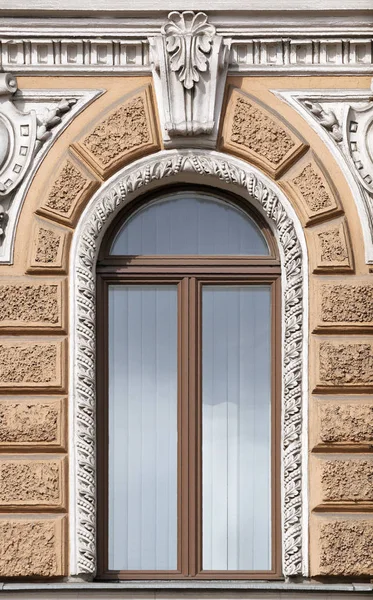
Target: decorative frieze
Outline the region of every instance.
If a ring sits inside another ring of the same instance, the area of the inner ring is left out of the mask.
[[[64,386],[66,363],[64,353],[65,353],[64,342],[38,342],[30,341],[26,342],[10,341],[2,341],[0,345],[0,389],[24,389],[26,390],[40,388],[62,390]]]
[[[65,502],[66,472],[66,459],[41,459],[31,457],[12,458],[0,457],[0,506],[4,510],[33,508],[41,510],[50,509],[64,509]]]
[[[65,299],[65,294],[63,293],[61,281],[56,281],[48,284],[45,280],[39,281],[18,282],[14,279],[12,282],[4,281],[0,284],[0,326],[2,330],[23,329],[43,330],[47,329],[61,329],[64,325],[65,307],[63,303]]]
[[[371,329],[373,326],[373,285],[366,281],[354,283],[344,282],[341,281],[337,283],[319,283],[317,287],[317,297],[318,315],[316,329],[335,328],[345,331],[347,329]]]
[[[307,146],[287,126],[278,115],[271,113],[252,97],[238,90],[234,89],[231,94],[229,102],[229,109],[226,113],[224,120],[221,144],[223,150],[237,154],[268,172],[273,177],[278,178],[299,155],[305,151]]]
[[[84,206],[84,202],[93,192],[99,185],[99,181],[86,169],[70,156],[64,160],[56,177],[50,187],[37,212],[50,218],[59,221],[68,225],[73,225],[76,221],[80,213]]]
[[[4,518],[0,518],[0,577],[53,577],[65,575],[64,553],[66,519],[59,517],[46,519],[32,518]]]
[[[156,151],[159,147],[156,130],[154,124],[155,120],[150,87],[146,86],[137,90],[122,100],[121,104],[114,109],[97,124],[74,147],[84,158],[104,179],[128,162],[133,160],[140,155]]]
[[[69,230],[36,217],[34,220],[33,232],[30,247],[28,272],[34,273],[38,272],[55,273],[67,271],[68,251],[71,235]]]
[[[312,232],[315,248],[312,258],[314,272],[348,272],[353,270],[353,260],[347,228],[344,220],[330,222],[326,225],[315,227]]]
[[[19,399],[4,398],[0,400],[0,449],[13,449],[26,448],[51,450],[58,449],[63,450],[66,444],[65,435],[65,400],[60,398],[55,399],[49,398],[40,398],[40,399],[24,397]]]
[[[363,340],[358,343],[333,341],[317,341],[316,355],[318,364],[317,379],[317,388],[360,388],[373,387],[373,342],[369,339]]]
[[[373,557],[372,553],[373,537],[373,520],[368,518],[343,518],[331,520],[321,519],[317,520],[318,535],[313,548],[313,566],[311,575],[318,575],[355,577],[368,576],[373,574]]]
[[[118,22],[114,28],[102,20],[95,20],[85,31],[85,36],[79,37],[76,28],[65,25],[63,35],[58,35],[58,24],[54,27],[55,35],[50,37],[51,27],[46,35],[41,22],[39,35],[29,31],[21,32],[25,24],[23,19],[19,24],[16,19],[12,32],[1,36],[1,65],[4,70],[17,73],[48,73],[53,72],[68,74],[77,74],[86,72],[99,74],[108,69],[112,72],[123,73],[146,74],[150,72],[149,39],[155,35],[155,26],[150,24],[148,28],[141,23],[141,33],[136,33],[139,27],[134,20],[130,37]],[[352,38],[348,36],[338,37],[334,30],[332,36],[328,31],[323,35],[319,28],[317,33],[308,37],[303,28],[302,33],[294,35],[294,24],[280,35],[261,35],[260,26],[253,29],[239,21],[239,31],[235,36],[234,25],[229,28],[229,37],[232,41],[231,52],[229,58],[229,70],[233,73],[272,73],[276,69],[284,74],[301,72],[346,73],[368,73],[373,60],[371,38],[362,36]],[[216,26],[217,35],[222,35],[221,27]]]
[[[308,225],[327,218],[341,211],[337,197],[336,191],[332,189],[331,185],[328,181],[320,168],[313,159],[304,161],[302,165],[298,166],[296,171],[292,173],[292,177],[280,182],[285,190],[293,193],[298,201],[298,204],[306,224]]]

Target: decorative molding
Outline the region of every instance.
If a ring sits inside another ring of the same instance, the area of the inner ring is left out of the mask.
[[[215,30],[215,35],[231,42],[231,50],[228,57],[229,73],[234,74],[266,73],[299,74],[311,73],[336,74],[362,73],[371,74],[373,59],[371,21],[338,18],[338,26],[327,19],[315,18],[307,15],[307,26],[304,25],[304,16],[289,18],[284,12],[269,19],[262,13],[261,19],[252,15],[231,15],[217,16],[215,9],[209,18],[209,23]],[[0,27],[1,69],[18,74],[31,73],[108,73],[151,73],[149,38],[160,35],[166,17],[158,16],[146,19],[134,16],[124,19],[105,19],[93,18],[84,20],[84,36],[81,32],[81,22],[77,19],[62,20],[41,18],[37,20],[14,18],[8,22],[4,18]]]
[[[96,393],[95,380],[95,348],[96,260],[101,240],[115,213],[151,184],[164,184],[180,175],[214,179],[244,191],[263,211],[275,229],[283,259],[283,360],[282,461],[283,567],[285,576],[307,574],[307,563],[302,564],[303,552],[307,553],[306,529],[302,530],[303,515],[307,514],[307,499],[302,497],[302,459],[302,406],[306,385],[303,381],[305,344],[304,337],[307,285],[303,272],[307,259],[303,253],[294,222],[280,199],[266,182],[266,178],[252,172],[253,168],[238,160],[218,153],[181,150],[176,152],[165,152],[131,165],[125,169],[96,194],[87,207],[74,234],[71,277],[72,283],[70,313],[72,331],[70,351],[71,378],[70,397],[71,417],[70,444],[73,452],[70,483],[71,493],[71,551],[70,564],[71,574],[94,574],[96,566],[96,451],[95,414]]]
[[[275,94],[296,109],[324,141],[339,164],[345,167],[344,171],[359,214],[364,238],[366,263],[373,263],[373,116],[372,92],[368,90],[275,90]]]
[[[10,103],[18,114],[32,119],[32,139],[30,143],[30,160],[27,166],[27,170],[22,171],[23,180],[17,182],[17,188],[1,198],[0,213],[0,264],[12,264],[16,227],[24,199],[35,174],[44,157],[54,142],[69,124],[86,106],[103,93],[103,90],[70,90],[62,89],[42,90],[18,90],[13,95]],[[0,95],[0,116],[3,110],[3,106]],[[2,176],[2,171],[0,171],[0,179]]]
[[[168,20],[161,29],[161,35],[149,38],[153,73],[163,136],[166,147],[178,145],[186,146],[189,142],[184,138],[193,136],[192,144],[196,145],[196,136],[199,136],[198,146],[214,146],[216,141],[228,64],[229,46],[230,42],[217,35],[215,27],[207,22],[207,14],[200,12],[185,11],[181,13],[174,11],[168,15]]]

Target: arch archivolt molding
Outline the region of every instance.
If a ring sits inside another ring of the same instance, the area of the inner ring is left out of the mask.
[[[283,337],[282,444],[282,515],[283,570],[286,576],[306,574],[307,568],[307,498],[305,494],[306,469],[305,464],[306,449],[304,445],[307,377],[306,361],[307,285],[307,255],[302,229],[294,212],[282,192],[255,168],[220,152],[192,150],[163,151],[127,166],[91,198],[75,230],[71,254],[70,341],[70,446],[71,450],[70,495],[70,573],[94,575],[96,562],[96,460],[95,410],[96,398],[95,375],[95,272],[98,249],[105,231],[117,212],[144,190],[155,185],[162,186],[177,179],[192,177],[196,181],[228,185],[258,206],[276,235],[282,258]]]

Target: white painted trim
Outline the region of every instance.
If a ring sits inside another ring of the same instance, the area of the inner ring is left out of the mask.
[[[105,231],[117,212],[128,202],[144,191],[145,186],[150,190],[173,181],[202,181],[220,187],[229,187],[257,206],[269,223],[277,238],[282,260],[283,328],[283,397],[282,434],[283,558],[285,576],[308,574],[308,541],[304,534],[308,526],[308,504],[302,496],[307,488],[307,430],[302,414],[307,402],[307,333],[308,276],[306,243],[301,225],[290,203],[278,187],[257,169],[241,160],[213,151],[193,149],[163,151],[135,162],[123,169],[104,184],[87,205],[74,232],[70,260],[70,378],[69,400],[70,494],[70,575],[94,575],[96,564],[96,493],[95,382],[95,268],[98,250]],[[291,354],[286,355],[287,346]]]
[[[345,104],[360,102],[367,102],[371,100],[373,93],[369,90],[352,90],[304,89],[302,90],[271,90],[273,94],[283,100],[297,111],[321,138],[339,165],[343,167],[343,172],[345,176],[357,209],[363,234],[365,253],[365,257],[367,264],[373,264],[373,209],[362,187],[357,181],[354,174],[354,168],[348,154],[343,151],[344,148],[343,143],[339,145],[311,114],[301,101],[308,100],[322,103],[327,101]]]
[[[63,117],[61,123],[52,130],[52,137],[47,141],[43,145],[32,161],[28,172],[18,189],[9,197],[0,198],[0,202],[10,204],[7,208],[8,221],[6,227],[4,239],[0,248],[0,264],[13,264],[14,248],[17,227],[23,204],[34,177],[42,161],[56,140],[77,115],[81,113],[85,108],[97,98],[104,93],[105,90],[83,90],[75,89],[71,90],[61,89],[47,90],[42,89],[38,90],[26,90],[18,91],[13,97],[13,101],[16,107],[22,103],[26,110],[34,110],[36,105],[40,104],[42,110],[66,98],[77,100],[76,104]]]

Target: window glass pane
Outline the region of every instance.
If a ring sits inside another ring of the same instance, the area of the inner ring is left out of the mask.
[[[244,212],[232,204],[203,193],[185,191],[166,196],[142,208],[129,218],[117,234],[111,249],[112,255],[269,255],[269,250],[264,237],[254,221]]]
[[[271,570],[271,376],[270,353],[271,325],[270,286],[248,286],[204,286],[202,294],[202,342],[203,448],[203,570]]]
[[[143,286],[110,285],[109,290],[109,543],[109,569],[120,570],[173,570],[177,568],[177,286]]]

